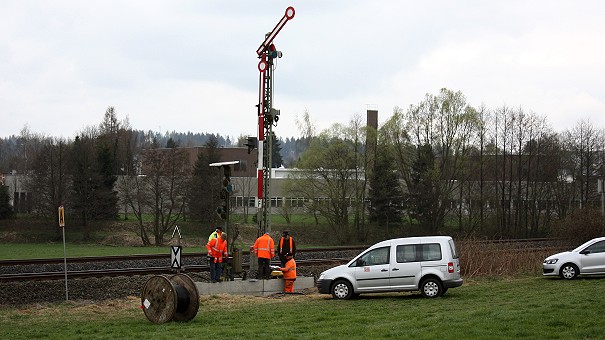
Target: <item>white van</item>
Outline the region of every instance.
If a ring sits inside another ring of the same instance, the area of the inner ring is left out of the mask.
[[[419,237],[401,238],[382,241],[372,246],[346,264],[335,267],[321,273],[316,284],[320,293],[329,294],[338,299],[348,299],[363,293],[391,292],[419,290],[426,297],[438,297],[445,293],[448,289],[461,286],[464,282],[461,277],[459,260],[453,239],[448,236],[432,236],[428,237]]]

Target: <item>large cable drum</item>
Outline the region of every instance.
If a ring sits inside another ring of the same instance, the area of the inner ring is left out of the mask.
[[[177,321],[190,321],[195,317],[199,308],[199,293],[195,284],[191,278],[184,274],[177,274],[170,277],[163,275],[158,275],[149,279],[144,286],[142,291],[141,298],[142,308],[148,320],[154,323],[164,323],[172,320]]]
[[[177,309],[173,318],[173,320],[178,321],[189,321],[193,319],[196,315],[199,309],[199,292],[196,285],[190,277],[184,274],[177,274],[171,277],[171,281],[176,283],[177,290],[177,294],[181,301],[181,294],[178,289],[184,289],[188,298],[187,303],[177,303]]]

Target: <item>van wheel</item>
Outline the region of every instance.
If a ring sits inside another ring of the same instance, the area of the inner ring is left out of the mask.
[[[337,299],[350,299],[353,295],[353,290],[351,285],[348,281],[344,280],[337,280],[333,285],[331,291],[333,297]]]
[[[578,269],[575,265],[571,264],[567,264],[563,265],[560,270],[560,277],[564,279],[571,280],[577,277],[578,273]]]
[[[428,278],[422,282],[420,289],[423,296],[428,298],[432,298],[437,297],[443,294],[443,290],[442,285],[440,281],[434,278]]]

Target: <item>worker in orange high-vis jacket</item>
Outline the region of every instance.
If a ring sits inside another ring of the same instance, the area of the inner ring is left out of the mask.
[[[292,237],[287,230],[284,230],[278,244],[278,248],[277,253],[281,263],[282,268],[288,260],[286,258],[286,253],[290,253],[294,258],[296,253],[296,245]]]
[[[257,279],[269,279],[271,271],[270,267],[270,263],[271,259],[275,256],[275,250],[274,241],[268,233],[266,233],[257,239],[254,245],[254,252],[258,259],[258,270]]]
[[[296,264],[294,259],[291,253],[286,253],[285,256],[287,261],[284,267],[279,269],[283,272],[284,288],[284,293],[294,293],[294,283],[296,279],[297,274],[296,273]]]
[[[210,264],[210,272],[211,282],[219,282],[222,274],[223,259],[228,258],[227,245],[227,236],[223,233],[220,237],[214,238],[209,241],[206,245],[208,251],[208,255],[211,259]]]

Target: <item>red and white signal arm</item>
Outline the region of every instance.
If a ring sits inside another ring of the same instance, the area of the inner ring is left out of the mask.
[[[64,212],[64,208],[63,206],[59,206],[58,211],[59,226],[61,227],[65,227]]]

